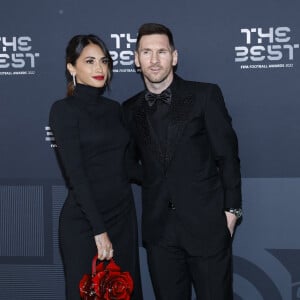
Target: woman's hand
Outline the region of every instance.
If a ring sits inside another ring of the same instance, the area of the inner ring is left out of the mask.
[[[113,251],[112,244],[106,232],[103,233],[95,236],[94,237],[98,252],[98,259],[101,260],[108,260],[112,258],[113,256]]]

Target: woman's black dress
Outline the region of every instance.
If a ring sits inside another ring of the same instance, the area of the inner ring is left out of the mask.
[[[129,141],[129,136],[122,123],[120,104],[114,101],[101,96],[101,89],[78,84],[75,89],[74,95],[58,101],[53,104],[50,114],[50,126],[55,136],[59,160],[68,186],[68,195],[61,212],[59,228],[60,244],[65,273],[67,296],[68,300],[79,300],[79,282],[84,273],[91,273],[91,262],[97,251],[94,236],[107,231],[113,245],[115,262],[120,265],[122,270],[130,272],[134,280],[134,293],[132,299],[141,300],[142,296],[140,278],[136,215],[132,192],[125,166],[125,154]]]

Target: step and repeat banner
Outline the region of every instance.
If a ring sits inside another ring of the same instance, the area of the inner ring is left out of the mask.
[[[186,79],[217,83],[221,87],[238,136],[243,180],[243,199],[244,217],[236,232],[233,243],[234,259],[234,282],[235,300],[300,300],[300,142],[300,0],[204,1],[115,0],[107,1],[91,0],[87,1],[71,0],[26,1],[2,0],[0,8],[0,300],[64,299],[64,277],[58,248],[57,231],[59,213],[67,192],[51,144],[52,137],[48,125],[49,110],[53,102],[65,96],[66,92],[64,55],[67,43],[74,34],[96,33],[107,43],[114,61],[114,73],[111,91],[106,94],[120,103],[144,87],[141,77],[134,69],[134,50],[138,26],[146,22],[156,22],[166,24],[173,32],[179,55],[177,74]],[[146,300],[155,300],[149,278],[144,249],[140,247],[144,294]],[[140,189],[134,185],[135,199],[140,223],[141,208]]]

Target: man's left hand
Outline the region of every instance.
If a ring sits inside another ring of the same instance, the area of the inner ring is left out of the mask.
[[[230,232],[231,236],[233,236],[234,231],[236,223],[238,218],[235,215],[235,214],[225,211],[225,213],[227,221],[227,226]]]

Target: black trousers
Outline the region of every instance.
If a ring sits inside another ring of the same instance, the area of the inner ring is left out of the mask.
[[[204,257],[195,255],[189,251],[190,243],[195,243],[193,247],[201,242],[197,240],[186,231],[176,216],[176,210],[170,210],[169,219],[162,238],[158,244],[147,246],[147,256],[149,269],[155,295],[157,300],[190,300],[193,285],[198,300],[233,300],[232,279],[232,257],[231,246],[225,248],[213,255]]]

